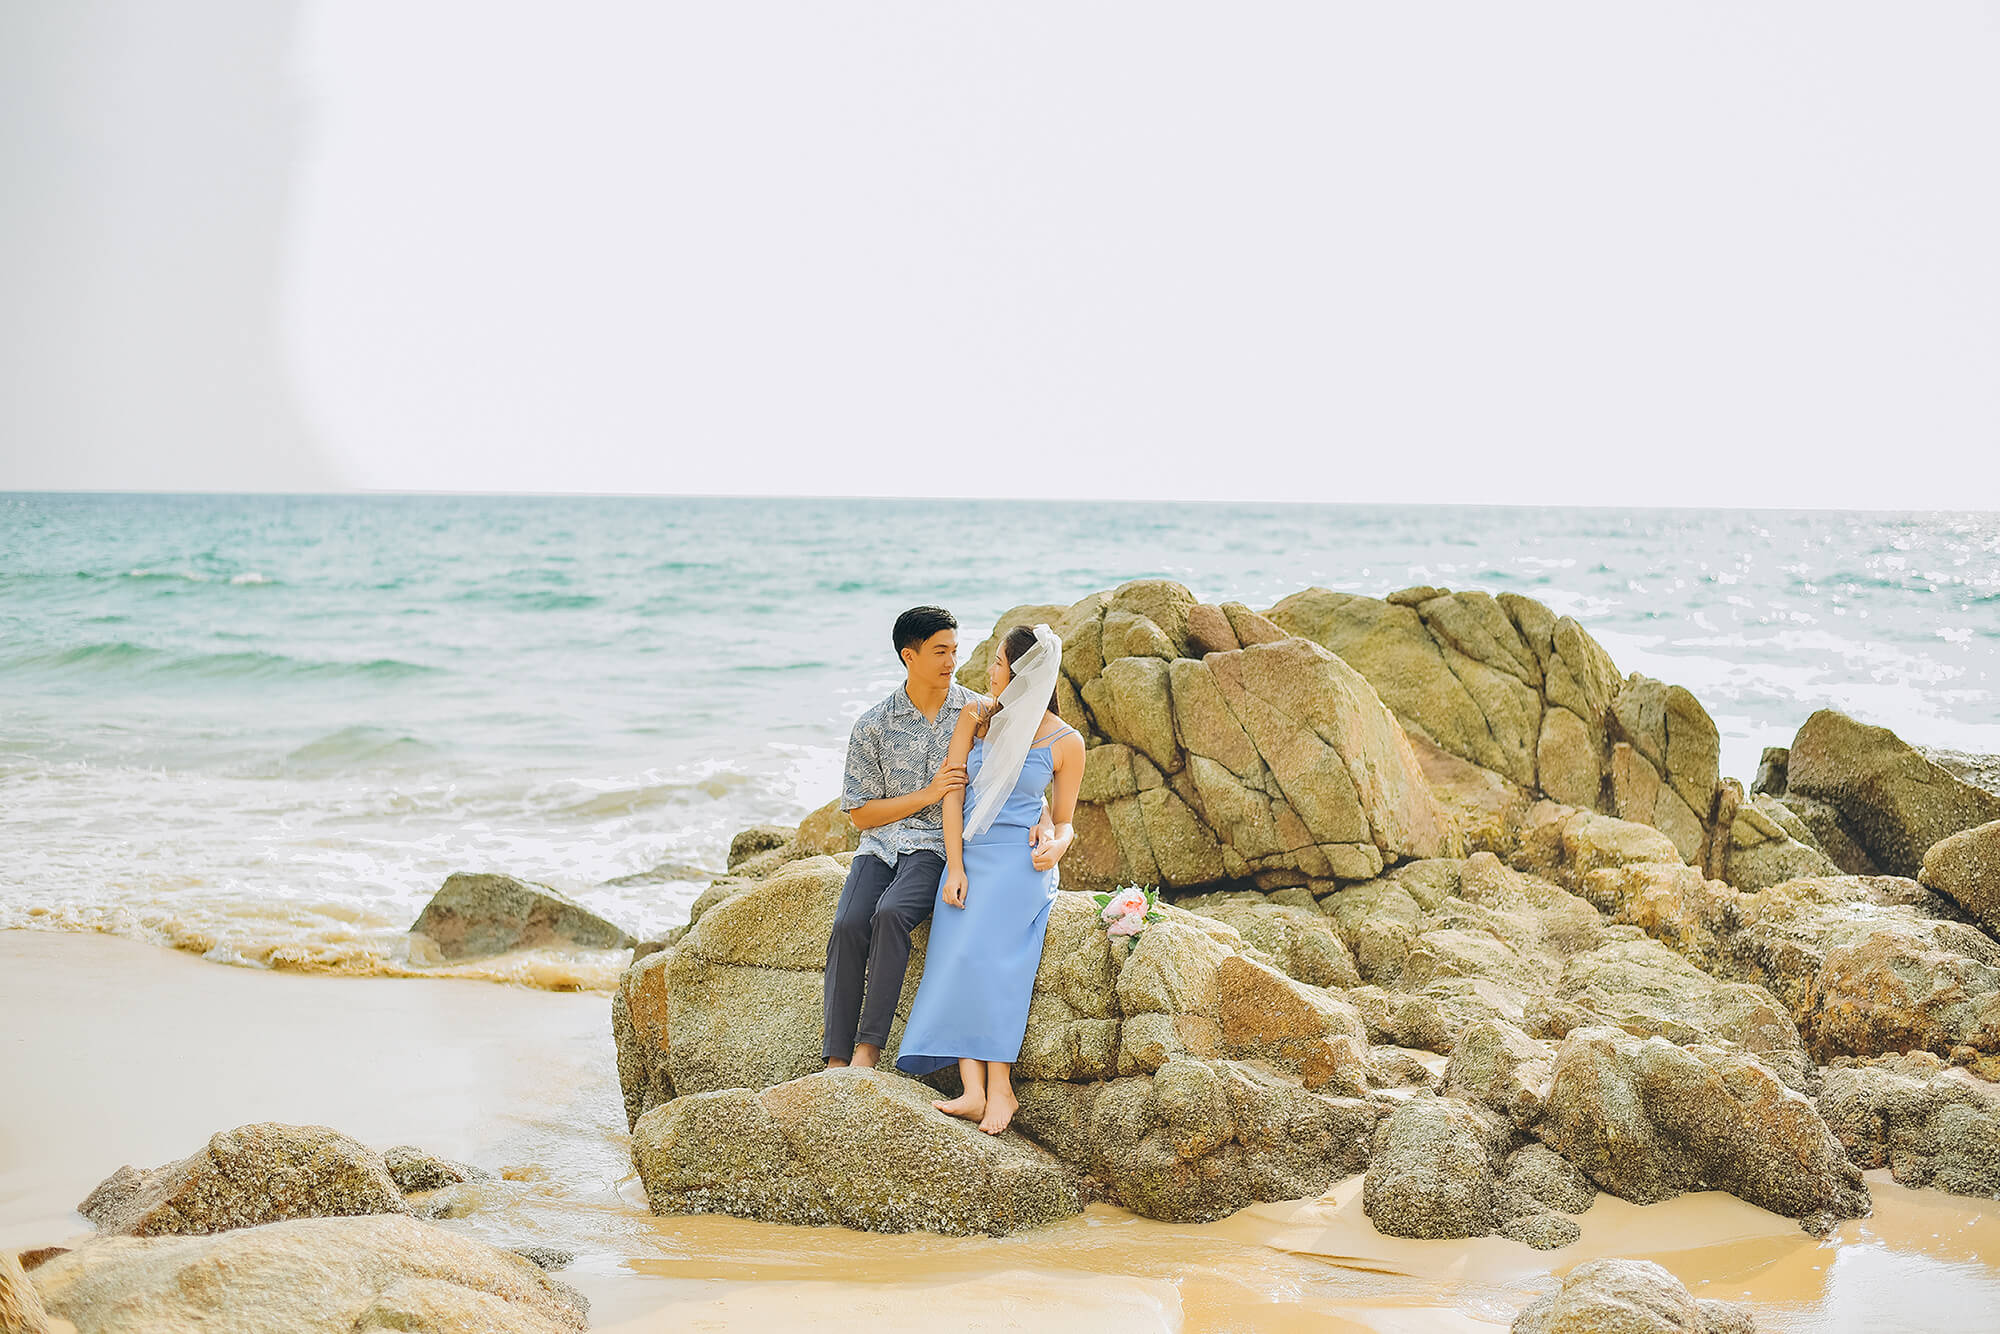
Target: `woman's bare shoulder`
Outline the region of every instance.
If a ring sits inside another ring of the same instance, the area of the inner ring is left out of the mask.
[[[960,710],[956,726],[957,732],[976,732],[982,728],[991,715],[995,701],[989,696],[977,694]]]

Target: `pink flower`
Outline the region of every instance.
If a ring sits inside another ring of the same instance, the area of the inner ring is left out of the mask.
[[[1143,911],[1124,915],[1108,928],[1108,934],[1112,936],[1136,936],[1143,929],[1144,923]]]
[[[1145,892],[1137,887],[1122,889],[1111,897],[1104,910],[1104,917],[1108,921],[1134,914],[1144,915],[1149,906]]]

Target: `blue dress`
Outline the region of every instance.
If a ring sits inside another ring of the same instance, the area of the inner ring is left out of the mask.
[[[923,972],[900,1045],[896,1068],[919,1077],[955,1064],[960,1058],[1012,1062],[1019,1054],[1048,919],[1058,884],[1058,868],[1034,869],[1029,834],[1041,814],[1042,796],[1054,773],[1050,742],[1073,729],[1065,728],[1029,750],[1015,785],[985,832],[963,842],[962,857],[968,888],[963,909],[944,902],[941,876]],[[984,738],[976,738],[967,761],[967,810],[976,802]]]

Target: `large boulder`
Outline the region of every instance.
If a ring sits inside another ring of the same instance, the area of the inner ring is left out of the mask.
[[[173,1233],[207,1234],[294,1218],[409,1212],[381,1154],[327,1127],[257,1123],[214,1134],[200,1153],[152,1171],[125,1166],[101,1183],[77,1208],[103,1232],[142,1236]]]
[[[632,948],[635,938],[555,889],[505,875],[460,872],[449,876],[409,930],[430,940],[446,962],[488,956],[524,948],[564,945],[592,949]]]
[[[1864,724],[1838,711],[1825,708],[1811,715],[1800,729],[1790,749],[1787,798],[1802,797],[1822,802],[1836,812],[1845,830],[1884,873],[1916,878],[1930,847],[1956,832],[2000,819],[2000,796],[1962,781],[1884,728]]]
[[[1056,628],[1069,611],[1069,607],[1057,604],[1027,604],[1008,609],[996,622],[992,632],[969,651],[957,674],[957,680],[966,687],[983,693],[989,688],[988,681],[991,664],[1005,636],[1015,628],[1046,624]]]
[[[768,878],[717,886],[727,891],[705,905],[689,931],[672,946],[641,958],[625,973],[613,1001],[613,1026],[628,1122],[678,1093],[737,1087],[760,1088],[798,1078],[820,1068],[825,954],[845,870],[830,857],[793,862]],[[922,957],[914,953],[898,1020],[913,997]]]
[[[50,1315],[70,1322],[79,1334],[339,1334],[363,1330],[487,1331],[493,1334],[577,1334],[588,1326],[584,1299],[529,1260],[444,1227],[405,1216],[300,1219],[232,1230],[211,1236],[102,1237],[55,1256],[32,1271],[31,1279]]]
[[[769,1222],[842,1225],[870,1231],[1000,1235],[1076,1215],[1086,1201],[1077,1176],[1047,1152],[1013,1132],[990,1136],[963,1119],[940,1115],[929,1087],[886,1070],[841,1069],[822,1072],[762,1090],[731,1089],[679,1097],[644,1114],[633,1131],[632,1154],[654,1211],[665,1214],[720,1212]]]
[[[1936,842],[1924,855],[1919,878],[1923,884],[1952,899],[1990,933],[2000,934],[2000,819],[1958,832]]]
[[[1726,837],[1727,823],[1719,806],[1719,733],[1691,693],[1637,674],[1622,678],[1608,655],[1574,620],[1524,596],[1422,587],[1378,599],[1314,587],[1286,598],[1268,611],[1273,623],[1328,648],[1370,681],[1410,734],[1558,802],[1653,825],[1669,835],[1684,859],[1703,863],[1719,826]]]
[[[1058,695],[1063,715],[1084,732],[1089,750],[1075,823],[1077,839],[1063,866],[1065,885],[1094,890],[1129,882],[1188,890],[1244,880],[1266,890],[1316,881],[1368,879],[1395,861],[1447,852],[1452,835],[1400,727],[1366,680],[1338,657],[1240,607],[1207,607],[1177,583],[1144,579],[1082,600],[1050,622],[1066,643]]]
[[[1920,1052],[1867,1064],[1845,1064],[1827,1069],[1817,1106],[1856,1164],[1866,1168],[1888,1167],[1899,1183],[2000,1200],[2000,1087]]]
[[[1756,1324],[1747,1309],[1734,1303],[1694,1299],[1680,1282],[1655,1261],[1603,1258],[1580,1265],[1564,1276],[1558,1290],[1524,1307],[1510,1327],[1510,1334],[1752,1334]]]
[[[1641,1039],[1616,1029],[1596,1027],[1572,1031],[1560,1047],[1544,1116],[1532,1127],[1536,1136],[1603,1188],[1628,1200],[1647,1204],[1699,1189],[1720,1189],[1774,1212],[1802,1220],[1809,1230],[1822,1234],[1837,1219],[1866,1215],[1871,1207],[1861,1175],[1811,1103],[1751,1056],[1704,1045],[1680,1046],[1658,1037]]]
[[[1496,1169],[1513,1138],[1513,1126],[1490,1111],[1453,1098],[1423,1092],[1398,1106],[1378,1128],[1363,1186],[1364,1209],[1378,1231],[1395,1237],[1454,1238],[1485,1236],[1495,1231],[1499,1221],[1495,1204]]]

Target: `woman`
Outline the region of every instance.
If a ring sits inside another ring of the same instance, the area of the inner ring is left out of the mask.
[[[919,1077],[958,1063],[965,1092],[933,1104],[946,1113],[975,1121],[989,1135],[1004,1132],[1017,1108],[1010,1068],[1019,1052],[1058,874],[1055,864],[1037,870],[1027,832],[1040,819],[1042,795],[1053,779],[1054,854],[1057,862],[1072,840],[1071,822],[1086,760],[1082,737],[1058,717],[1054,692],[1060,671],[1061,641],[1046,625],[1016,628],[1005,637],[988,674],[992,694],[962,711],[945,764],[966,766],[969,788],[944,798],[945,870],[941,878],[923,974],[901,1042],[896,1068]]]

